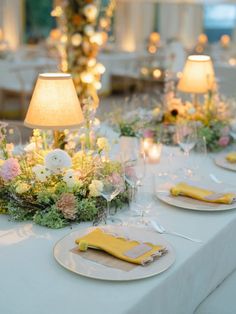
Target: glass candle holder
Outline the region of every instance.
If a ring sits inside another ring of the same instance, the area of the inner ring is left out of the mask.
[[[162,149],[162,144],[160,143],[153,143],[151,147],[149,148],[148,153],[148,159],[149,163],[158,163],[160,161]]]

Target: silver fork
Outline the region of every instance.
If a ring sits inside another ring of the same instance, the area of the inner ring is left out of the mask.
[[[158,232],[162,234],[168,234],[181,237],[182,238],[189,240],[193,242],[202,243],[202,240],[196,239],[185,235],[177,232],[171,231],[167,231],[161,224],[154,220],[150,220],[150,222],[153,228]]]

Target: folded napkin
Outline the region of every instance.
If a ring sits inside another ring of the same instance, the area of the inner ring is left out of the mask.
[[[106,252],[115,257],[128,262],[141,265],[145,265],[151,262],[153,262],[154,258],[159,257],[166,253],[167,251],[164,246],[159,245],[155,245],[147,242],[143,243],[125,238],[117,236],[116,235],[107,233],[99,228],[97,228],[92,231],[84,236],[75,240],[76,244],[79,246],[79,250],[84,251],[88,248],[93,248],[102,250]]]
[[[212,203],[217,203],[230,204],[234,202],[236,198],[236,194],[230,193],[217,193],[213,191],[190,185],[183,182],[180,182],[171,188],[170,191],[173,196],[186,196],[195,199]]]
[[[232,163],[236,163],[236,152],[232,152],[228,154],[227,153],[226,157],[225,157],[228,162]]]

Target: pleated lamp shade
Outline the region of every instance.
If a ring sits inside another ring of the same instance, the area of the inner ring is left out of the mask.
[[[215,77],[213,66],[212,62],[210,57],[206,55],[193,55],[189,56],[185,64],[182,75],[179,82],[177,87],[179,91],[187,93],[201,94],[206,93],[214,87]]]
[[[24,123],[27,127],[34,128],[58,130],[68,128],[75,128],[79,126],[83,120],[83,115],[79,101],[71,75],[63,73],[47,73],[43,74],[40,74],[37,80],[26,116]]]

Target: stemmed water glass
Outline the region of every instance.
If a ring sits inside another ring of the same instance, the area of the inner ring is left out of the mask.
[[[116,212],[116,210],[113,211],[111,207],[110,206],[112,200],[125,189],[125,184],[124,179],[122,174],[117,173],[113,173],[113,174],[106,175],[102,175],[100,178],[101,181],[103,186],[102,188],[101,195],[107,202],[107,206],[102,217],[102,221],[106,224],[108,222],[112,223],[117,222],[122,222],[120,219],[112,217]]]
[[[124,162],[123,165],[125,181],[128,183],[131,188],[130,203],[136,204],[135,203],[135,196],[141,186],[146,173],[146,166],[145,155],[140,153],[140,154],[137,158],[137,159]],[[133,211],[137,213],[137,212],[138,211],[134,210]],[[134,206],[130,207],[133,208],[133,207]]]
[[[193,149],[196,144],[197,140],[197,132],[196,125],[193,121],[189,121],[187,122],[178,124],[177,127],[176,132],[176,136],[177,142],[180,148],[184,151],[184,156],[189,159],[185,160],[189,160],[190,151]],[[188,168],[184,169],[186,175],[188,176],[192,176],[192,170]]]

